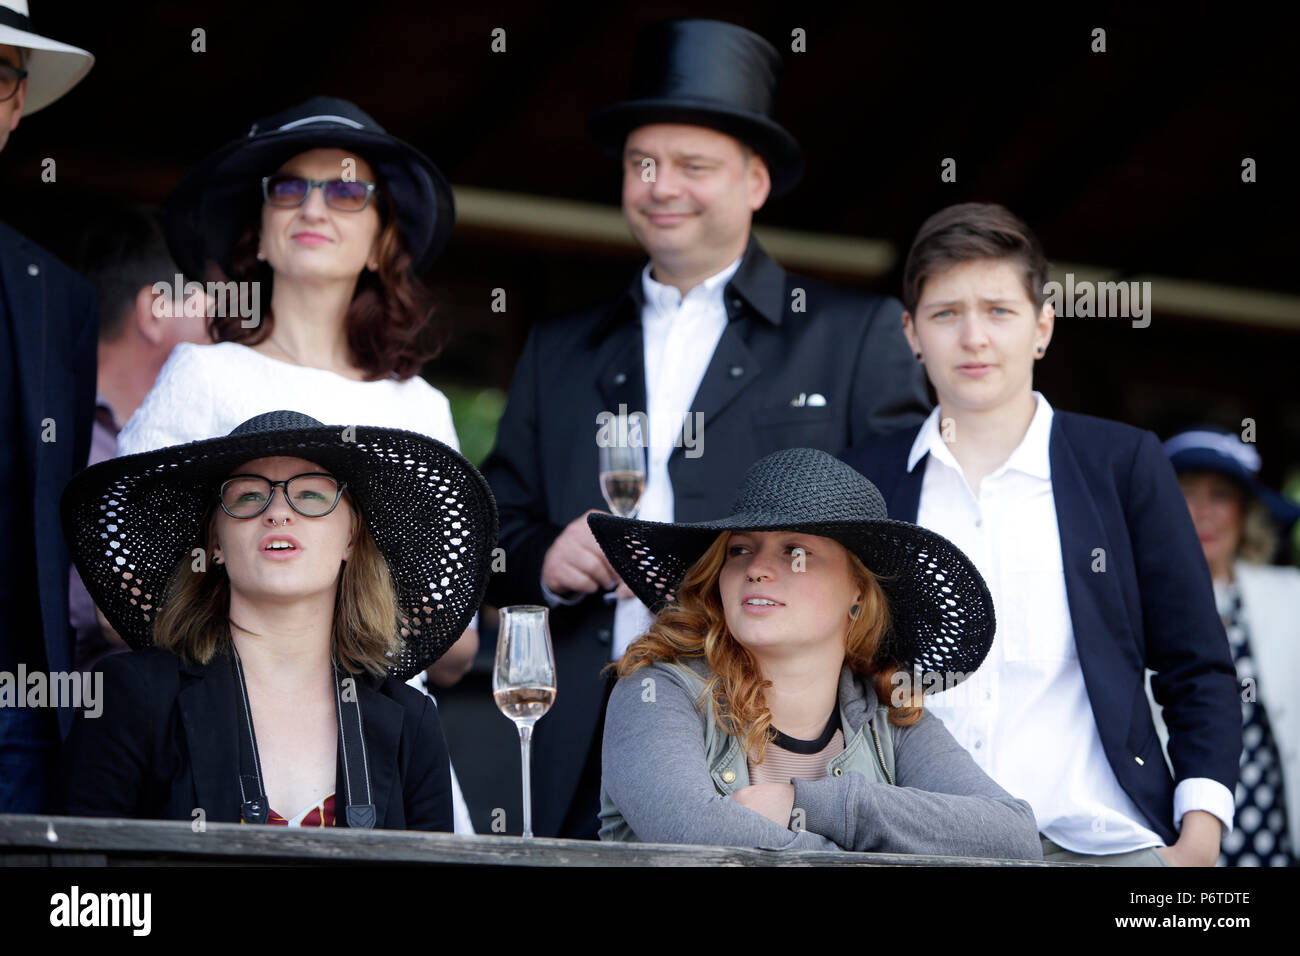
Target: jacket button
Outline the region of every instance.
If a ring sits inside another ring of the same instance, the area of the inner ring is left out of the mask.
[[[721,777],[723,781],[728,784],[732,783],[736,780],[736,775],[735,771],[729,769],[722,772]]]
[[[597,639],[599,643],[606,644],[610,643],[611,639],[611,629],[607,628],[600,628],[597,632]]]
[[[833,775],[837,777],[842,776],[843,772],[843,767],[835,767],[833,770]]]
[[[730,377],[735,378],[740,378],[744,373],[744,369],[740,366],[734,365],[730,367],[729,372]]]
[[[613,377],[613,383],[617,386],[623,385],[627,380],[627,374],[620,372]]]

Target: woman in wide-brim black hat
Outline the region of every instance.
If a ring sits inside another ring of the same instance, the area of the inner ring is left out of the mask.
[[[111,625],[135,651],[105,658],[103,691],[94,707],[78,715],[65,750],[58,807],[68,814],[187,819],[200,807],[208,821],[452,830],[449,757],[431,700],[402,682],[431,665],[464,632],[481,599],[498,530],[495,504],[484,478],[453,449],[413,432],[363,426],[327,426],[298,412],[276,411],[240,424],[230,435],[103,462],[76,476],[63,494],[63,527],[83,582]]]
[[[601,801],[601,839],[1026,858],[1042,858],[1036,823],[1029,805],[1000,789],[922,706],[924,692],[961,693],[960,683],[982,663],[994,636],[994,613],[989,591],[969,558],[942,537],[915,525],[889,519],[878,489],[851,467],[820,450],[797,448],[771,454],[750,467],[729,516],[704,523],[656,523],[593,513],[587,522],[619,577],[657,614],[650,629],[623,654],[606,716]]]

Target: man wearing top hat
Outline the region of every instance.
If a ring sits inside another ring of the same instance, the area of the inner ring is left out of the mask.
[[[91,286],[51,255],[8,226],[0,222],[0,428],[4,437],[0,442],[0,669],[16,682],[20,665],[26,673],[72,671],[73,638],[68,621],[69,554],[60,530],[59,496],[68,481],[87,461],[95,402],[97,311]],[[79,82],[94,64],[92,54],[33,33],[25,0],[0,0],[0,150],[23,118],[52,103]],[[43,808],[53,748],[72,723],[72,708],[0,706],[0,812],[38,812]]]
[[[541,836],[596,837],[602,722],[613,673],[604,670],[648,625],[648,613],[619,579],[594,541],[584,515],[602,507],[596,436],[601,413],[644,412],[648,419],[647,478],[637,517],[659,521],[694,521],[727,510],[747,466],[775,449],[812,446],[835,454],[855,441],[922,421],[928,409],[923,379],[902,337],[900,304],[892,298],[848,292],[786,273],[751,236],[751,218],[769,197],[793,188],[804,168],[800,146],[772,117],[781,58],[767,41],[746,29],[716,21],[686,20],[657,24],[641,34],[633,64],[633,95],[591,117],[592,135],[620,156],[623,169],[622,208],[630,230],[650,258],[623,294],[592,309],[533,326],[518,364],[495,447],[483,468],[500,506],[506,568],[493,576],[488,599],[495,604],[549,604],[559,683],[556,704],[535,729],[535,831]]]

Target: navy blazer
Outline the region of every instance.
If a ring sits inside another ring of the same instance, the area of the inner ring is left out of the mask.
[[[68,621],[69,554],[60,523],[60,496],[67,483],[87,463],[94,411],[97,368],[97,304],[92,287],[55,257],[8,226],[0,222],[0,286],[6,299],[0,315],[7,316],[13,345],[13,368],[0,370],[15,381],[20,398],[21,433],[0,442],[0,466],[24,469],[35,500],[0,504],[22,508],[31,524],[35,553],[13,554],[10,542],[0,542],[0,575],[15,577],[14,564],[19,562],[34,568],[36,588],[30,613],[0,624],[0,632],[38,634],[44,649],[44,661],[27,661],[28,665],[58,672],[72,671],[74,637]],[[58,709],[59,732],[66,736],[74,715],[71,708]],[[53,441],[47,441],[46,419],[54,423]]]
[[[105,657],[99,666],[103,674],[101,714],[93,719],[79,712],[62,752],[54,812],[69,815],[193,821],[195,809],[203,809],[206,821],[240,823],[238,687],[228,656],[220,652],[209,665],[189,663],[166,651],[151,649]],[[394,678],[357,675],[357,687],[377,828],[453,831],[453,813],[449,756],[433,700]],[[341,740],[336,771],[337,826],[347,827]],[[272,808],[294,813],[300,808]]]
[[[1051,479],[1060,536],[1067,595],[1079,662],[1105,753],[1121,786],[1146,817],[1146,824],[1171,845],[1177,838],[1173,817],[1174,785],[1161,751],[1144,685],[1145,668],[1155,671],[1151,685],[1170,729],[1169,754],[1176,779],[1210,777],[1235,792],[1242,742],[1240,702],[1235,670],[1223,626],[1216,609],[1208,567],[1172,466],[1155,434],[1112,421],[1055,410],[1049,442]],[[909,474],[906,460],[921,426],[917,426],[854,446],[839,456],[878,485],[893,518],[915,523],[928,455]],[[1097,548],[1104,552],[1104,571],[1099,571]]]

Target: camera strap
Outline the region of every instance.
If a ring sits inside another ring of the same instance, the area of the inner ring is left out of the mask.
[[[333,665],[339,738],[342,746],[347,827],[373,829],[376,823],[376,809],[372,801],[367,754],[363,736],[361,711],[354,677],[345,676],[335,660]],[[243,668],[238,653],[234,652],[231,656],[237,679],[241,709],[239,756],[239,780],[241,796],[241,817],[246,824],[266,824],[269,818],[270,808],[266,794]]]

